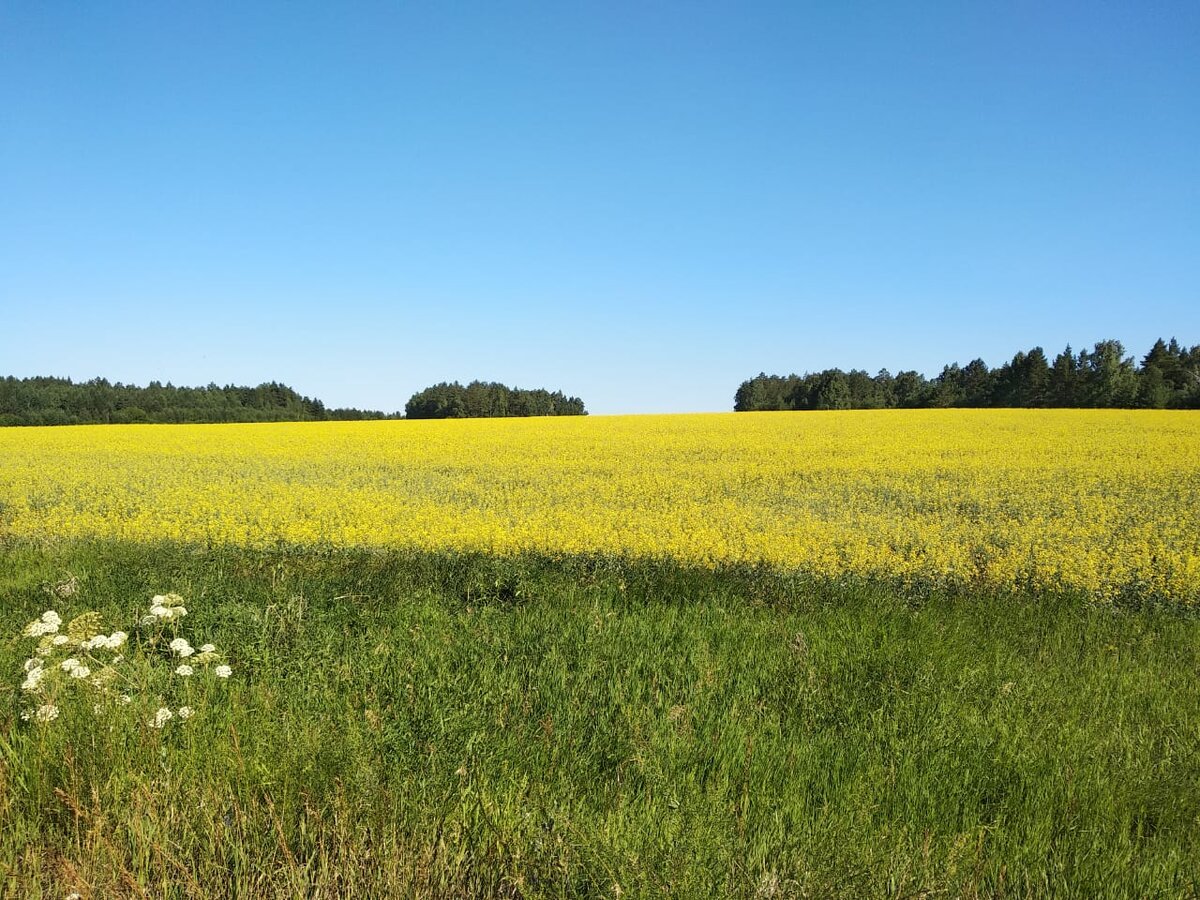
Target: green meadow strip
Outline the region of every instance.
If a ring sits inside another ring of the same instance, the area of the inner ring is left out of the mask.
[[[755,570],[698,571],[663,562],[360,552],[216,551],[172,545],[14,542],[0,546],[0,896],[10,897],[427,897],[1196,896],[1200,880],[1200,619],[1184,610],[1099,606],[1075,597],[813,581]],[[36,642],[20,632],[50,608],[67,620],[94,609],[108,629],[139,619],[154,596],[170,594],[186,602],[188,633],[219,648],[233,675],[198,691],[194,716],[153,728],[132,711],[66,703],[52,722],[22,721],[24,663]]]

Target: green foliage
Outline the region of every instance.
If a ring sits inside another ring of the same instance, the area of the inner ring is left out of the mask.
[[[474,897],[673,896],[690,897],[1032,896],[1089,897],[1194,896],[1200,888],[1200,760],[1199,621],[1166,609],[1121,610],[1064,597],[908,590],[857,582],[817,582],[746,568],[703,572],[664,562],[351,552],[260,552],[119,544],[38,546],[0,544],[0,628],[10,634],[43,608],[44,585],[74,572],[80,585],[63,611],[95,607],[111,622],[131,615],[157,590],[189,597],[194,625],[228,651],[236,671],[226,703],[209,702],[183,729],[97,728],[86,710],[67,709],[47,728],[18,722],[18,690],[0,691],[0,866],[9,896],[153,896]],[[23,645],[0,642],[0,670],[19,681]]]
[[[101,378],[78,384],[68,378],[38,377],[19,379],[9,376],[0,379],[0,425],[43,425],[305,421],[390,418],[381,412],[352,409],[327,410],[321,401],[302,396],[288,386],[274,382],[264,383],[254,387],[210,384],[201,388],[178,387],[153,381],[146,387],[113,383]]]
[[[510,388],[502,384],[473,381],[464,387],[458,382],[436,384],[414,394],[406,404],[405,415],[411,419],[468,418],[528,416],[587,415],[583,401],[576,397],[568,397],[560,391],[551,392],[541,389]]]
[[[885,369],[873,377],[861,370],[832,369],[800,376],[759,375],[742,383],[735,394],[734,411],[967,407],[1001,407],[1200,408],[1200,345],[1184,350],[1174,338],[1168,343],[1159,339],[1138,368],[1118,340],[1098,341],[1091,350],[1074,354],[1069,344],[1050,365],[1041,346],[1016,354],[1010,362],[991,370],[981,358],[962,366],[950,363],[932,380],[910,370],[893,377]]]

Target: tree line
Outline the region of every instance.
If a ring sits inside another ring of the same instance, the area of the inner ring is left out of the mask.
[[[783,376],[761,374],[742,383],[735,394],[735,411],[967,407],[1054,407],[1184,409],[1200,409],[1200,345],[1185,349],[1173,337],[1168,343],[1159,338],[1138,365],[1118,340],[1104,340],[1076,354],[1069,345],[1050,362],[1041,346],[1015,355],[1010,361],[994,369],[978,358],[963,366],[953,363],[947,366],[932,380],[912,370],[893,375],[885,369],[873,376],[862,370],[828,369],[820,372]]]
[[[304,396],[284,384],[269,382],[254,387],[210,384],[204,387],[179,387],[154,381],[145,387],[110,382],[102,377],[75,384],[70,378],[45,377],[17,378],[10,376],[0,379],[0,426],[132,423],[218,423],[378,419],[399,417],[398,413],[387,415],[380,411],[345,408],[327,409],[322,401]]]
[[[522,389],[492,382],[473,381],[465,386],[456,381],[451,383],[443,382],[426,388],[412,395],[405,408],[406,417],[413,419],[587,415],[584,403],[579,397],[568,397],[560,391],[551,392],[544,389]]]

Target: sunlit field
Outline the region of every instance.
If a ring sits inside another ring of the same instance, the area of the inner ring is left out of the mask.
[[[1200,615],[1200,415],[1162,412],[961,410],[245,425],[0,428],[0,898],[70,897],[746,897],[1195,897],[1200,895]]]
[[[1200,416],[1188,412],[1041,410],[940,410],[248,425],[98,426],[0,430],[0,530],[20,538],[108,538],[244,546],[358,547],[667,558],[686,564],[764,563],[783,572],[1085,592],[1100,599],[1135,594],[1194,604],[1200,594]]]

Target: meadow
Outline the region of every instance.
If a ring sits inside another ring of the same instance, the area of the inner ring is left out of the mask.
[[[236,426],[129,426],[0,430],[0,845],[0,897],[532,897],[1193,896],[1200,894],[1200,648],[1197,600],[1198,424],[1187,413],[926,411],[914,412]],[[148,608],[169,593],[188,606],[182,624]],[[89,610],[88,636],[70,623]]]

